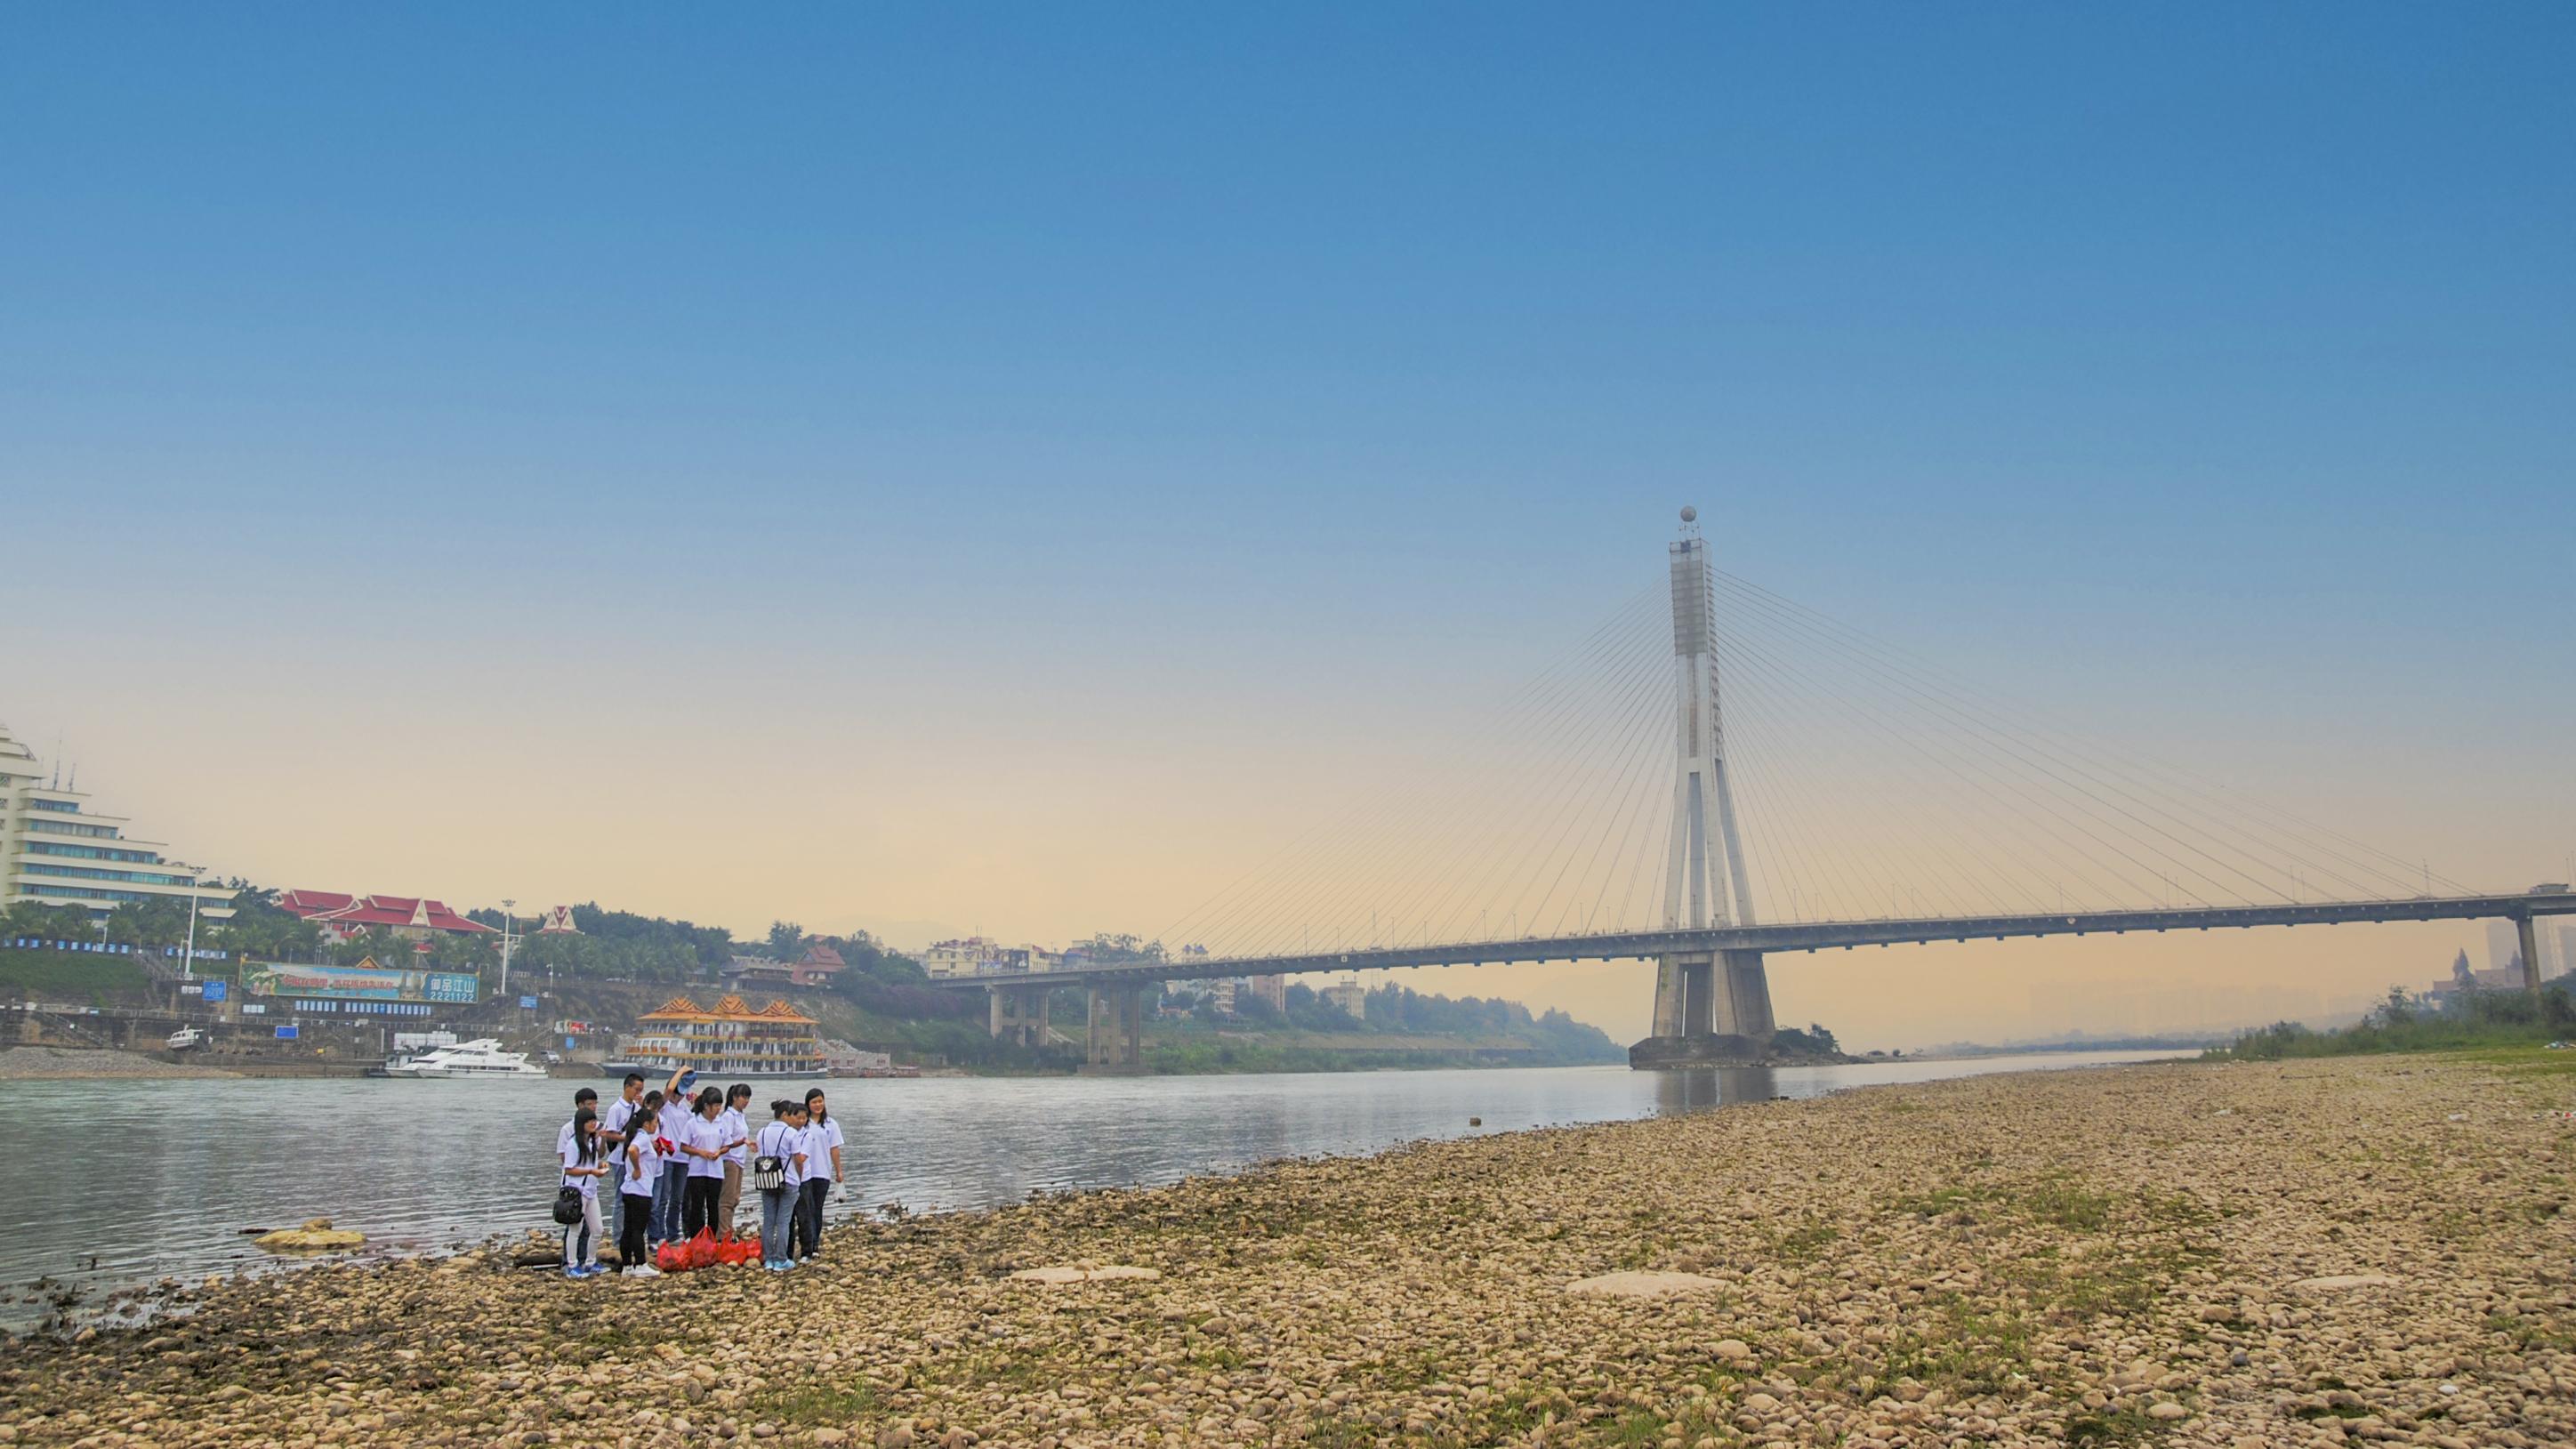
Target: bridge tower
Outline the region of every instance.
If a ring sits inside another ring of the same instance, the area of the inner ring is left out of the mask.
[[[1714,626],[1714,587],[1706,541],[1699,531],[1695,508],[1682,509],[1682,536],[1668,545],[1675,684],[1677,764],[1667,867],[1664,927],[1693,929],[1754,924],[1754,909],[1727,770]],[[1631,1049],[1632,1066],[1758,1062],[1773,1028],[1766,969],[1758,950],[1667,954],[1659,959],[1653,1034]]]

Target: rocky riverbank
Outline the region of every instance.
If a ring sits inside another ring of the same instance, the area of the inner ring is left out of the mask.
[[[190,1291],[184,1321],[12,1345],[0,1358],[0,1443],[109,1445],[1290,1444],[2306,1445],[2370,1439],[2458,1448],[2576,1442],[2576,1214],[2567,1211],[2576,1157],[2576,1076],[2533,1052],[2499,1062],[2434,1057],[2164,1066],[1958,1080],[1653,1121],[1432,1144],[1378,1158],[1287,1163],[1243,1177],[1050,1199],[999,1212],[839,1229],[828,1260],[782,1277],[748,1269],[578,1283],[481,1255],[438,1263],[334,1267]],[[1152,1275],[1054,1274],[1070,1283],[1013,1279],[1019,1269],[1132,1264]]]

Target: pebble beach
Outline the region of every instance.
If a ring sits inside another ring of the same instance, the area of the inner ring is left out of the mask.
[[[1630,1123],[1464,1138],[1367,1158],[1296,1161],[1165,1188],[1046,1197],[1009,1210],[838,1227],[823,1259],[782,1276],[745,1268],[571,1283],[501,1247],[445,1259],[336,1264],[168,1290],[157,1318],[11,1342],[0,1355],[0,1444],[129,1445],[1648,1445],[2305,1445],[2371,1440],[2455,1448],[2576,1443],[2576,1136],[2576,1065],[2540,1053],[2186,1064],[1959,1079]]]

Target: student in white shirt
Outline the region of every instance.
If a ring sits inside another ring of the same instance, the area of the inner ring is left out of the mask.
[[[679,1240],[682,1236],[687,1158],[675,1150],[665,1158],[660,1180],[653,1198],[653,1216],[648,1225],[648,1239],[654,1242]],[[685,1094],[696,1073],[685,1065],[675,1069],[663,1089],[668,1109],[661,1115],[662,1137],[677,1146],[681,1138],[674,1131],[684,1125],[689,1112],[689,1099]]]
[[[774,1159],[782,1170],[782,1183],[775,1187],[761,1187],[763,1265],[772,1271],[787,1271],[795,1265],[789,1251],[790,1220],[798,1200],[805,1161],[803,1131],[807,1121],[802,1104],[782,1098],[772,1103],[773,1121],[763,1126],[754,1142],[755,1170],[762,1158]]]
[[[584,1110],[596,1111],[597,1094],[594,1089],[582,1087],[574,1095],[574,1107],[576,1116]],[[569,1118],[559,1130],[557,1146],[558,1156],[573,1143],[574,1132],[573,1121]]]
[[[840,1149],[844,1138],[839,1124],[830,1118],[825,1093],[818,1087],[804,1095],[807,1123],[803,1133],[806,1156],[804,1179],[800,1190],[799,1215],[791,1238],[802,1245],[793,1255],[799,1259],[819,1253],[824,1205],[840,1178]]]
[[[600,1134],[603,1154],[608,1157],[610,1169],[606,1182],[606,1191],[614,1199],[623,1201],[622,1185],[628,1159],[625,1151],[627,1127],[640,1106],[644,1091],[641,1073],[629,1072],[624,1076],[620,1097],[601,1114]],[[620,1212],[619,1235],[623,1240],[622,1206]]]
[[[595,1243],[601,1223],[597,1198],[598,1181],[606,1170],[599,1157],[596,1114],[585,1108],[574,1115],[569,1142],[560,1148],[561,1186],[577,1190],[583,1209],[580,1223],[566,1226],[564,1254],[566,1277],[578,1280],[599,1273]]]
[[[750,1128],[746,1114],[753,1092],[749,1084],[737,1083],[728,1089],[724,1108],[717,1120],[720,1137],[735,1145],[724,1154],[722,1187],[719,1192],[717,1231],[719,1237],[730,1238],[734,1236],[744,1175],[748,1169]]]
[[[721,1090],[710,1085],[699,1094],[689,1127],[690,1139],[685,1149],[688,1158],[684,1205],[683,1239],[693,1239],[702,1231],[713,1230],[722,1184],[722,1160],[725,1150],[735,1144],[722,1136],[717,1124],[723,1101]]]
[[[652,1109],[638,1109],[629,1119],[630,1132],[617,1155],[624,1162],[619,1205],[619,1254],[625,1276],[658,1277],[660,1272],[652,1266],[645,1234],[653,1188],[659,1177],[660,1157],[654,1143],[658,1125]]]

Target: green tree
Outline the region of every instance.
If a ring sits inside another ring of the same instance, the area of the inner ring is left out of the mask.
[[[12,939],[23,938],[46,940],[97,940],[96,926],[86,908],[66,905],[50,905],[32,900],[21,900],[10,905],[0,916],[0,938]]]
[[[2391,985],[2386,998],[2370,1012],[2370,1021],[2384,1028],[2402,1027],[2414,1022],[2416,1014],[2403,987]]]
[[[767,943],[773,956],[781,960],[794,960],[803,953],[806,936],[804,928],[798,923],[774,920],[767,931]]]

